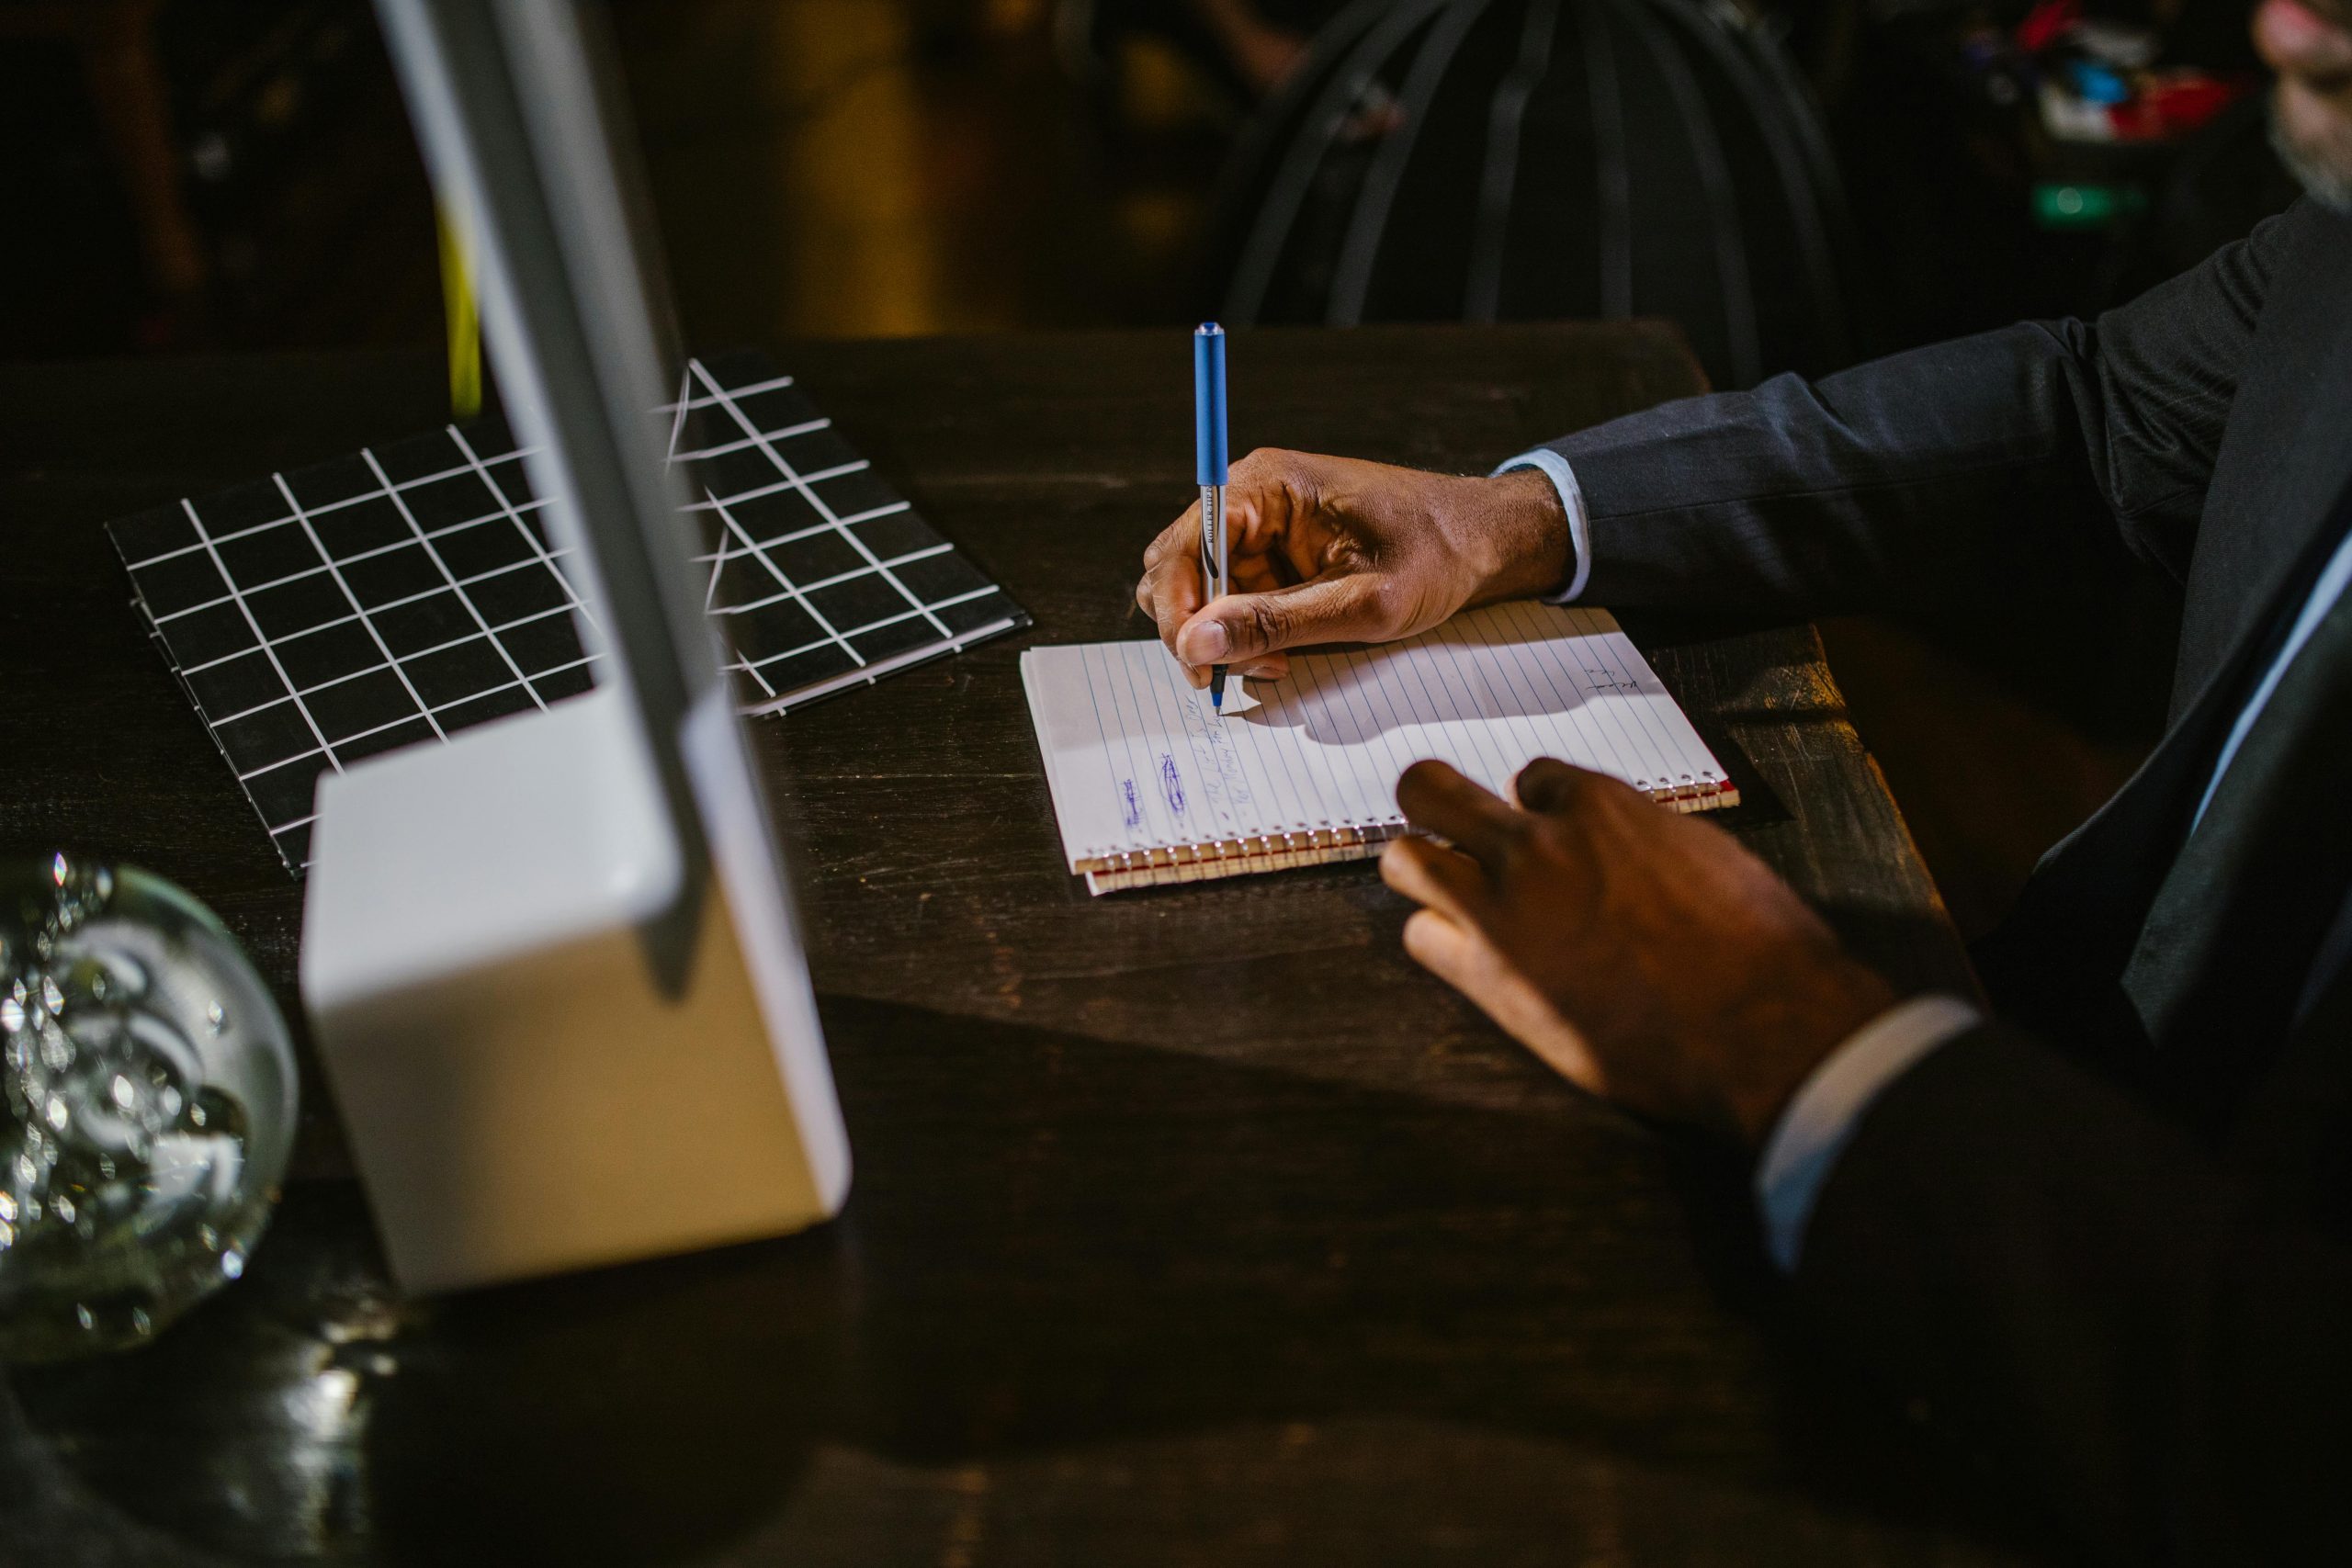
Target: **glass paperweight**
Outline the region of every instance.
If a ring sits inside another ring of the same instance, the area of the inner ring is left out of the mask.
[[[0,863],[0,1358],[44,1361],[142,1343],[220,1284],[237,1278],[265,1226],[289,1153],[295,1123],[297,1079],[286,1025],[266,989],[218,919],[188,895],[161,877],[59,855],[43,862]]]

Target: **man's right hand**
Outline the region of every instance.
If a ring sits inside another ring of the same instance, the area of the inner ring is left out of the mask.
[[[1566,579],[1570,548],[1567,521],[1557,491],[1540,470],[1517,470],[1489,479],[1449,476],[1346,458],[1261,448],[1231,466],[1227,491],[1232,593],[1207,604],[1199,564],[1201,513],[1196,502],[1148,548],[1136,598],[1197,687],[1207,684],[1211,665],[1224,664],[1261,679],[1287,673],[1286,649],[1317,643],[1392,641],[1430,628],[1465,606],[1551,592]]]

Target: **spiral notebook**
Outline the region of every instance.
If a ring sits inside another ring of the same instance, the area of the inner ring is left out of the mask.
[[[1069,867],[1094,894],[1364,858],[1407,829],[1394,797],[1396,777],[1417,759],[1440,758],[1498,794],[1532,759],[1550,756],[1617,777],[1677,810],[1702,811],[1738,804],[1738,792],[1656,674],[1606,611],[1517,602],[1463,614],[1426,634],[1396,645],[1295,656],[1286,681],[1251,683],[1256,706],[1219,716],[1157,640],[1036,648],[1022,655],[1023,676]]]

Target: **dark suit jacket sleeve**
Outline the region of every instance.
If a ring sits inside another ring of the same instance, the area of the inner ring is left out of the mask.
[[[2289,1562],[2341,1560],[2352,1526],[2352,1257],[2221,1172],[2183,1135],[2035,1043],[1992,1025],[1941,1048],[1888,1088],[1866,1115],[1821,1193],[1804,1244],[1795,1292],[1833,1349],[1862,1359],[1942,1426],[2023,1478],[2081,1539],[2115,1561]]]
[[[2097,320],[2026,323],[1893,356],[1813,382],[1781,376],[1750,391],[1683,400],[1551,443],[1576,471],[1590,520],[1593,568],[1585,599],[1607,605],[1674,604],[1769,609],[1803,615],[1897,604],[1967,588],[1995,588],[2010,573],[2120,572],[2135,553],[2179,577],[2267,283],[2278,255],[2320,220],[2307,202],[2181,276]]]

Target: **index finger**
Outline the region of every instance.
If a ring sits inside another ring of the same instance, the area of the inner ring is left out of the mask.
[[[1177,631],[1206,598],[1200,567],[1201,507],[1196,500],[1147,547],[1144,558],[1150,608],[1164,643],[1173,651]]]
[[[1491,872],[1498,870],[1526,831],[1526,816],[1446,763],[1430,759],[1414,763],[1401,775],[1396,789],[1400,808],[1410,824],[1448,839]]]

